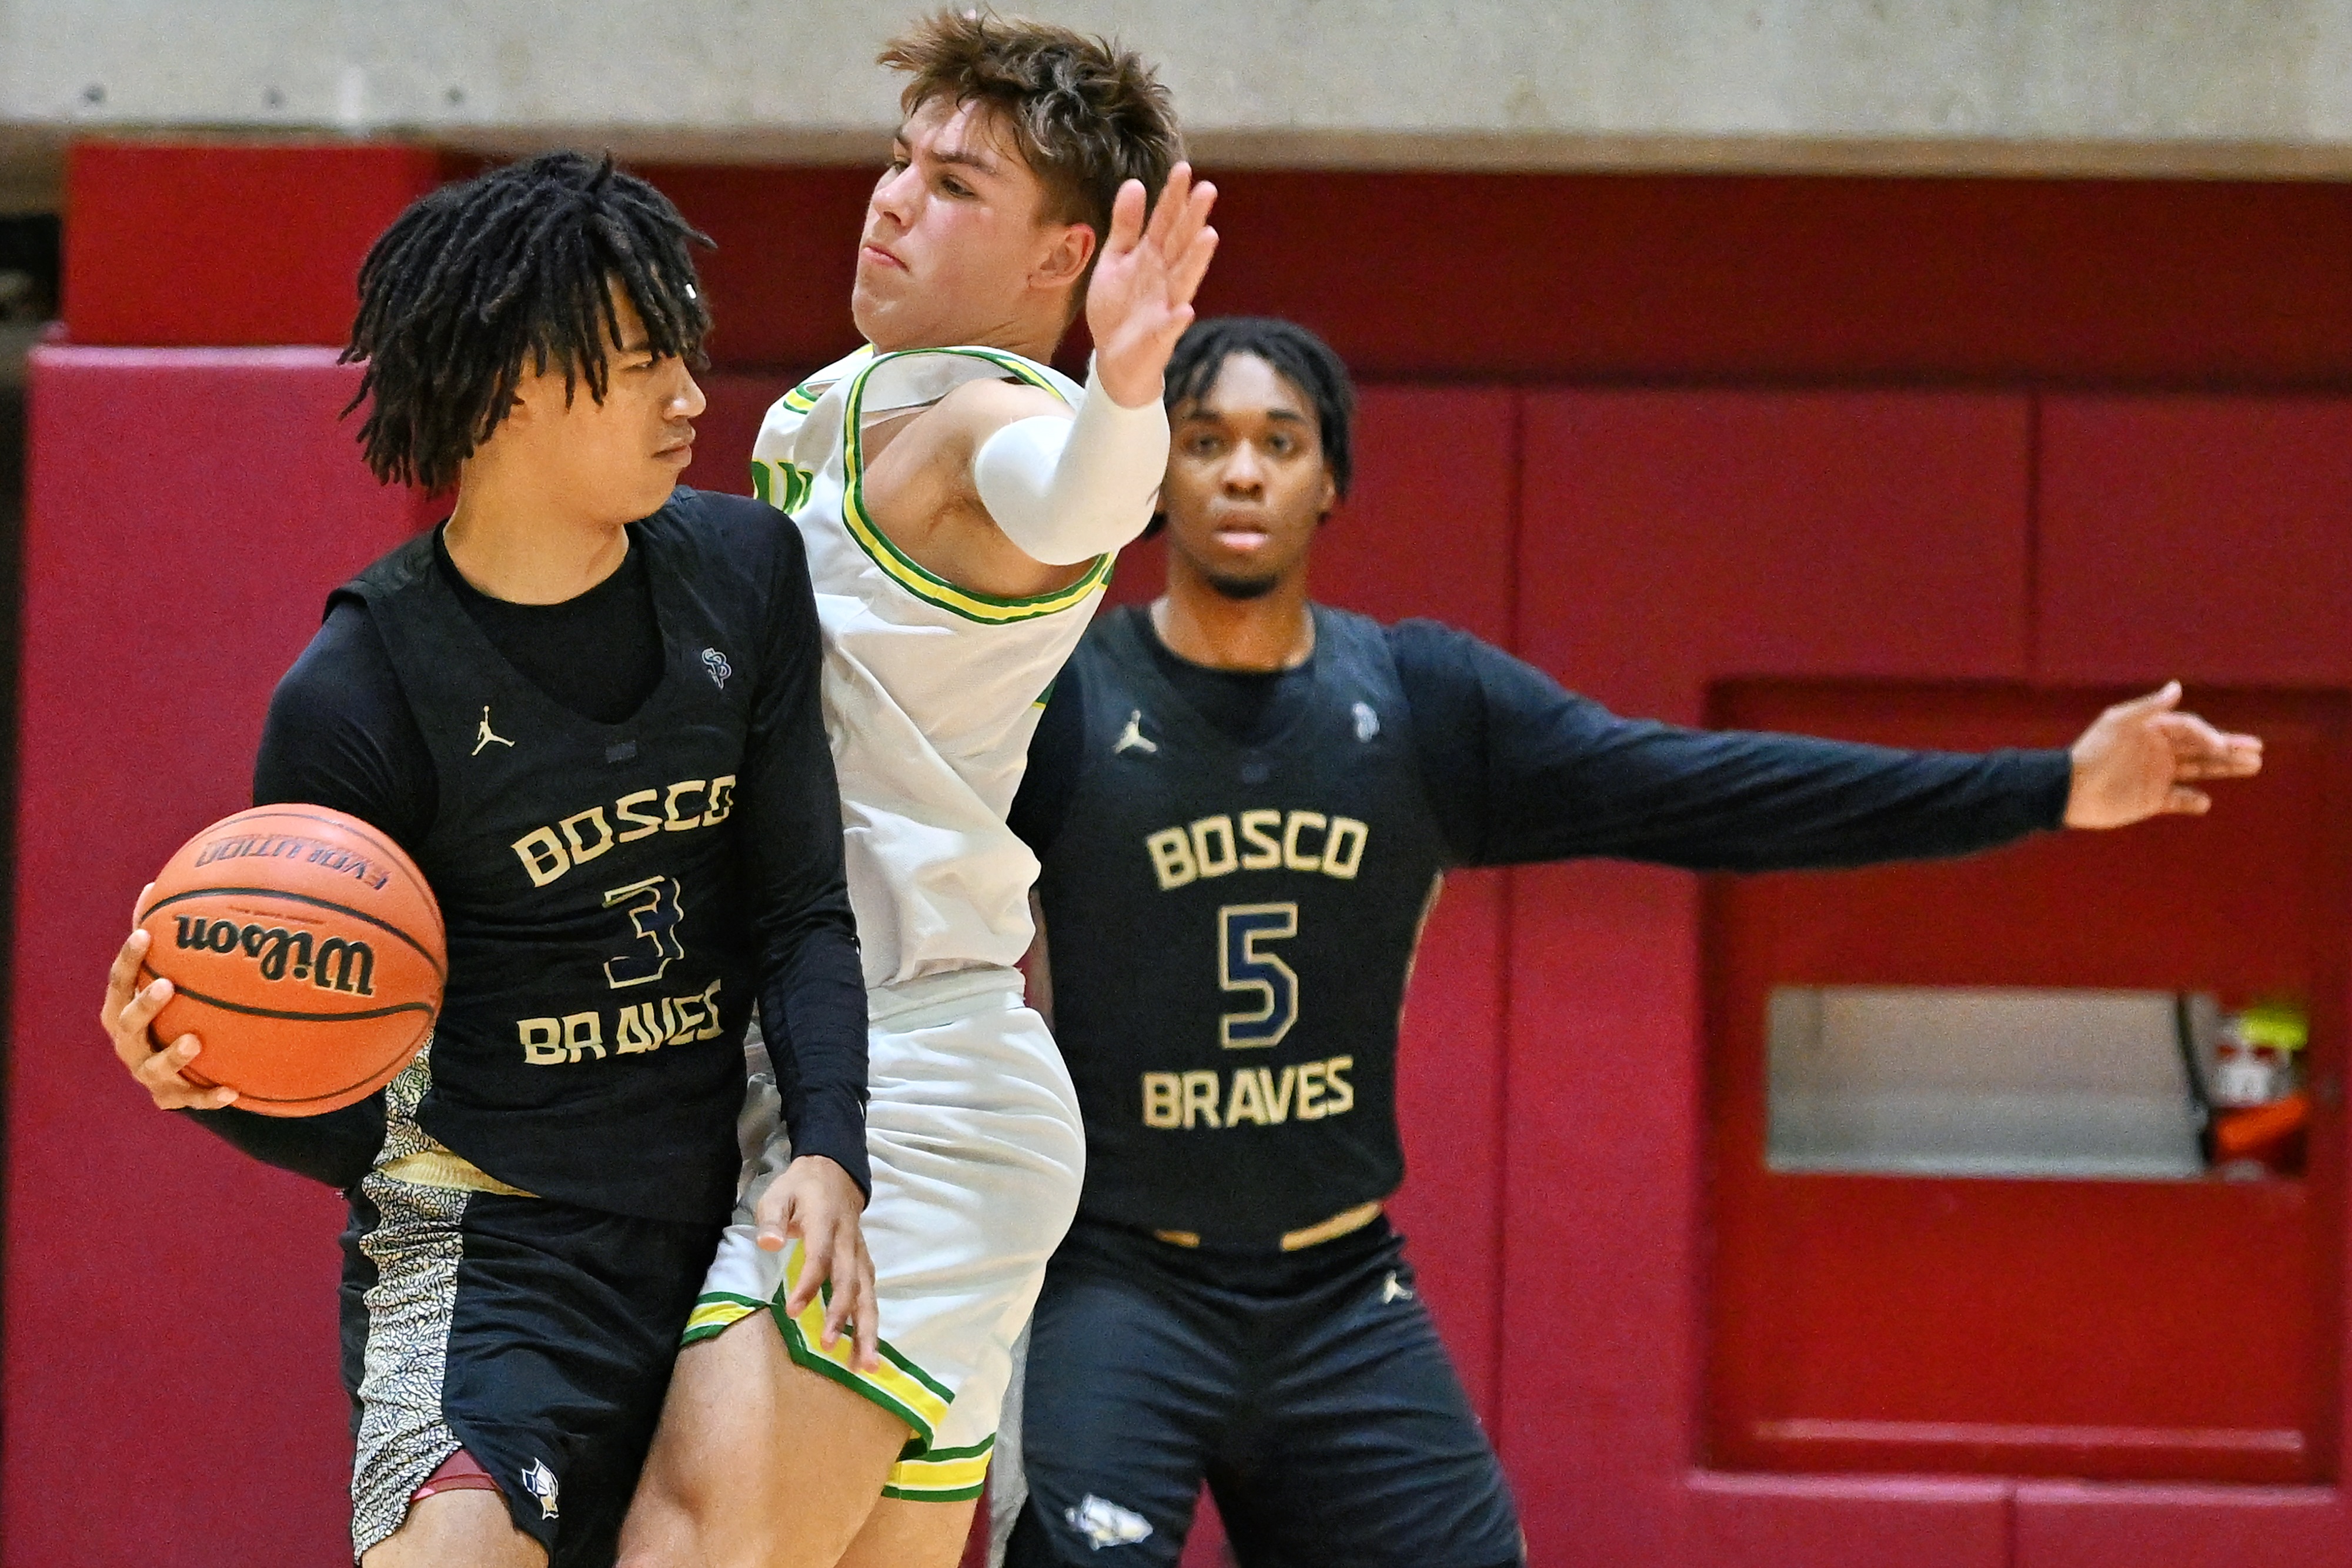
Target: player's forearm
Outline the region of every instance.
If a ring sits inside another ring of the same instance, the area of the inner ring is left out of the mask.
[[[834,1160],[870,1196],[871,1183],[865,1139],[865,1110],[867,1093],[866,998],[857,946],[845,912],[841,920],[812,924],[782,953],[763,954],[765,979],[760,998],[764,1037],[781,1097],[783,1121],[796,1155],[820,1155]]]
[[[1092,373],[1076,419],[1044,414],[1006,423],[980,443],[972,460],[972,480],[983,506],[1001,532],[1031,559],[1048,565],[1076,565],[1115,551],[1138,537],[1147,526],[1168,459],[1169,428],[1163,407],[1156,395],[1136,408],[1118,405]]]
[[[1786,736],[1633,726],[1612,739],[1581,768],[1570,789],[1576,852],[1640,860],[1705,871],[1832,869],[1894,860],[1951,856],[1990,849],[2062,824],[2072,767],[2063,752],[1946,753],[1900,750]],[[1503,836],[1541,836],[1542,821],[1525,819]],[[1514,814],[1540,810],[1541,796],[1526,791]]]
[[[320,1114],[296,1118],[266,1116],[232,1106],[217,1110],[190,1110],[174,1113],[205,1128],[246,1155],[263,1163],[340,1189],[353,1186],[367,1174],[382,1146],[385,1129],[383,1100],[380,1092],[357,1103]]]

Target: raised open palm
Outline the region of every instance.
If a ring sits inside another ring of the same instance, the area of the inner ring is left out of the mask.
[[[1193,183],[1189,163],[1176,164],[1147,224],[1145,190],[1139,181],[1128,180],[1117,193],[1109,232],[1089,283],[1085,312],[1096,346],[1096,371],[1105,391],[1121,406],[1139,407],[1160,397],[1164,369],[1178,340],[1193,319],[1192,301],[1213,256],[1218,235],[1206,223],[1217,193],[1213,183]]]

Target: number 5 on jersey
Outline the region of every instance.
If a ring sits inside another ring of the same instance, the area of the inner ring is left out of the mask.
[[[1297,936],[1299,917],[1296,903],[1228,905],[1218,910],[1220,984],[1226,992],[1255,995],[1259,1005],[1251,1010],[1224,1012],[1221,1019],[1221,1043],[1227,1049],[1271,1047],[1285,1038],[1297,1018],[1298,980],[1294,969],[1264,945]]]

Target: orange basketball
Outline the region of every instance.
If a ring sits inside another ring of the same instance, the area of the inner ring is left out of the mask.
[[[160,872],[138,923],[152,937],[141,984],[159,974],[172,980],[175,993],[151,1027],[159,1044],[193,1031],[203,1051],[183,1075],[200,1085],[234,1087],[243,1108],[278,1116],[309,1116],[355,1103],[385,1083],[411,1061],[434,1029],[446,977],[446,933],[435,896],[412,861],[384,835],[354,817],[321,807],[292,803],[242,810],[201,831]]]

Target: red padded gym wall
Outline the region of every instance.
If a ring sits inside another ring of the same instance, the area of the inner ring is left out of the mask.
[[[2040,399],[2035,677],[2045,682],[2146,682],[2172,674],[2215,685],[2352,689],[2352,638],[2347,638],[2347,559],[2352,559],[2352,397],[2082,394]],[[2314,1395],[2326,1402],[2338,1453],[2330,1485],[2307,1487],[2094,1486],[2041,1479],[2016,1487],[2016,1568],[2340,1568],[2352,1563],[2352,1511],[2344,1493],[2340,1445],[2352,1425],[2352,1391],[2343,1370],[2352,1356],[2352,1329],[2340,1314],[2328,1331],[2336,1364]],[[2341,1134],[2342,1040],[2334,1062],[2332,1167],[2315,1157],[2312,1174],[2337,1304],[2352,1299]]]
[[[1627,710],[1696,719],[1714,683],[1753,676],[2126,683],[2182,671],[2199,681],[2344,686],[2342,392],[2352,378],[2352,186],[1239,172],[1222,178],[1223,247],[1203,308],[1290,314],[1327,333],[1365,379],[1391,383],[1367,398],[1360,490],[1323,545],[1320,592],[1339,602],[1464,622]],[[345,1443],[332,1364],[332,1200],[247,1165],[134,1101],[88,1017],[130,893],[184,828],[235,802],[267,686],[309,631],[320,591],[415,520],[359,475],[331,417],[349,382],[310,359],[92,361],[53,349],[37,369],[9,1201],[4,1563],[320,1563],[339,1549]],[[1463,881],[1442,906],[1410,1003],[1405,1070],[1414,1171],[1401,1206],[1440,1317],[1506,1452],[1539,1563],[1770,1568],[2347,1568],[2352,1533],[2335,1487],[2084,1486],[2066,1481],[1708,1473],[1698,1466],[1709,1242],[1702,1171],[1700,899],[1680,874],[1587,866]],[[78,155],[68,290],[79,343],[333,343],[364,239],[443,167],[427,152],[344,145],[317,149],[140,149],[188,165],[122,164],[111,217]],[[694,482],[729,488],[778,372],[802,373],[851,346],[844,304],[866,171],[651,169],[722,246],[707,265],[719,329],[714,393]],[[226,1451],[240,1466],[165,1468],[163,1492],[121,1504],[125,1456]],[[133,600],[124,582],[168,582],[215,662]],[[169,1324],[218,1325],[210,1361],[170,1354]],[[236,204],[273,216],[262,236],[205,237]],[[1501,1144],[1444,1157],[1420,1152],[1500,1120]],[[1121,571],[1121,598],[1149,588],[1148,553]],[[242,313],[278,296],[308,303],[256,324]],[[170,741],[168,790],[139,765]]]
[[[2204,686],[2197,706],[2214,722],[2264,737],[2263,775],[2226,789],[2212,818],[2157,822],[2127,832],[2046,835],[1998,854],[1851,873],[1722,878],[1708,890],[1713,1263],[1706,1455],[1710,1464],[1749,1470],[1938,1471],[2137,1479],[2311,1482],[2336,1472],[2340,1118],[2320,1111],[2306,1173],[2266,1180],[2011,1178],[1768,1166],[1769,999],[1776,986],[2023,987],[2218,994],[2229,1007],[2274,996],[2305,1000],[2314,1034],[2305,1068],[2324,1096],[2338,1072],[2352,907],[2352,828],[2335,805],[2352,791],[2352,707],[2340,694],[2245,693]],[[1740,685],[1718,693],[1714,722],[1938,749],[2067,745],[2113,691],[1841,682]],[[2242,1542],[2250,1558],[2277,1543],[2255,1523]]]
[[[1500,1432],[1516,1476],[1541,1479],[1526,1506],[1532,1559],[1548,1563],[1884,1564],[2002,1568],[2006,1501],[2000,1488],[1911,1480],[1746,1479],[1694,1485],[1705,1295],[1697,885],[1680,873],[1583,864],[1519,872],[1512,902],[1504,1314],[1508,1389]],[[1528,399],[1519,569],[1521,651],[1567,683],[1626,712],[1696,723],[1711,681],[1744,674],[2016,678],[2026,673],[2029,404],[2023,397],[1966,393],[1537,393]]]
[[[4,1458],[0,1458],[0,1563],[10,1568],[157,1563],[312,1565],[347,1559],[348,1408],[336,1375],[339,1199],[322,1188],[249,1162],[197,1127],[153,1110],[112,1058],[95,1019],[102,976],[142,883],[188,833],[247,801],[251,757],[270,689],[315,630],[328,590],[408,534],[421,519],[409,496],[374,485],[338,415],[359,379],[325,347],[206,348],[202,343],[339,343],[348,325],[352,276],[368,238],[436,175],[436,159],[404,148],[207,149],[80,148],[72,162],[67,287],[73,342],[36,350],[31,384],[7,1149]]]
[[[125,1077],[95,1022],[101,979],[141,885],[188,833],[248,802],[251,758],[270,689],[315,630],[327,591],[406,535],[417,521],[405,493],[377,489],[334,417],[358,381],[325,350],[157,350],[52,347],[35,353],[27,515],[8,1145],[5,1382],[8,1436],[0,1477],[6,1568],[154,1563],[320,1563],[346,1550],[347,1407],[336,1376],[335,1288],[342,1205],[329,1190],[249,1162],[199,1128],[154,1110]]]

